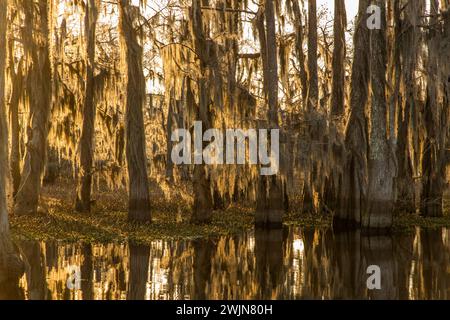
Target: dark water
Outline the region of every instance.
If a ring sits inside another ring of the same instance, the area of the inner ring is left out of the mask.
[[[30,267],[18,286],[11,285],[0,287],[0,298],[51,299],[301,299],[305,298],[322,299],[388,298],[393,299],[450,299],[450,230],[416,230],[414,234],[387,236],[366,236],[359,233],[334,233],[330,230],[305,230],[295,227],[277,231],[254,231],[238,236],[221,237],[216,239],[184,241],[156,241],[148,246],[110,244],[106,245],[60,244],[53,242],[23,242],[19,244],[28,260]],[[381,272],[381,290],[367,290],[368,265],[379,265]]]

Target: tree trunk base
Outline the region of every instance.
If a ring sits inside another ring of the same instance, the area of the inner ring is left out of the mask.
[[[150,223],[151,222],[151,218],[150,203],[149,199],[142,199],[138,200],[137,199],[133,200],[129,200],[128,222]]]
[[[23,201],[16,201],[16,203],[14,205],[13,214],[17,216],[29,216],[37,214],[38,211],[36,206],[25,200]]]
[[[318,209],[315,204],[313,196],[312,191],[309,186],[304,186],[302,198],[302,210],[301,210],[303,213],[318,214]]]
[[[257,205],[255,217],[255,224],[257,227],[276,228],[281,228],[283,215],[286,207],[285,203],[286,199],[285,192],[285,185],[282,179],[276,176],[261,176],[258,184]]]
[[[363,215],[362,222],[362,229],[388,229],[392,228],[393,222],[393,202],[389,200],[378,200],[376,201],[370,201],[368,204],[368,208],[367,212]]]
[[[90,200],[87,202],[86,202],[82,200],[77,196],[76,200],[75,201],[75,211],[81,213],[90,213],[91,211],[91,200]]]
[[[284,210],[274,209],[268,209],[264,210],[259,210],[256,212],[255,221],[255,226],[258,228],[276,229],[282,227],[282,217],[284,213]]]
[[[423,206],[422,213],[423,211],[423,216],[428,217],[443,217],[443,213],[442,198],[435,198],[437,199],[428,200]]]
[[[201,224],[210,222],[212,218],[213,204],[213,199],[211,193],[210,184],[210,180],[208,176],[204,165],[195,165],[194,172],[193,184],[194,190],[194,200],[193,213],[191,219],[191,223],[196,224]]]
[[[89,213],[91,210],[91,202],[92,204],[91,197],[92,176],[91,176],[86,175],[79,178],[77,189],[77,193],[75,203],[75,211],[82,213]]]

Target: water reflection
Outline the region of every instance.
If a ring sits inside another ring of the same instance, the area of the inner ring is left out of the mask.
[[[355,299],[450,299],[450,230],[416,230],[415,234],[390,236],[382,235],[364,235],[358,232],[346,233],[334,233],[330,230],[304,230],[300,228],[287,228],[282,230],[257,230],[238,236],[223,237],[215,239],[184,241],[155,241],[149,246],[116,244],[100,245],[74,244],[61,244],[54,242],[23,242],[19,244],[29,263],[26,273],[17,285],[0,286],[0,298],[29,299]],[[367,275],[366,270],[369,265],[378,265],[381,269],[381,290],[368,290],[366,285]],[[71,282],[73,275],[81,277],[80,282]],[[79,285],[67,286],[72,283]]]

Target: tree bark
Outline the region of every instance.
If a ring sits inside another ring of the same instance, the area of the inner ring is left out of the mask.
[[[201,2],[198,0],[192,1],[191,14],[191,20],[194,39],[194,46],[200,60],[200,73],[198,81],[198,89],[199,101],[196,107],[196,118],[202,122],[202,137],[205,130],[210,129],[213,121],[210,107],[212,104],[210,98],[215,85],[222,91],[221,84],[220,71],[216,78],[213,69],[218,66],[216,46],[214,42],[207,40],[204,29],[201,8]],[[194,203],[193,212],[191,219],[191,223],[206,223],[210,222],[212,217],[213,203],[210,177],[206,165],[202,163],[194,165],[193,181],[194,193]],[[188,105],[195,105],[189,82],[188,87]]]
[[[7,50],[6,41],[7,19],[7,0],[0,0],[0,41],[3,45],[0,46],[0,283],[8,282],[8,283],[17,281],[24,270],[22,261],[19,257],[15,250],[12,242],[10,236],[8,217],[7,190],[8,173],[8,134],[6,116],[6,100],[5,102],[6,86],[5,76]]]
[[[167,148],[166,155],[166,169],[165,176],[170,182],[174,182],[174,166],[171,160],[171,156],[173,144],[171,138],[172,133],[176,127],[174,124],[177,121],[174,121],[174,109],[177,102],[174,96],[174,91],[172,88],[170,95],[168,106],[168,112],[166,126],[166,144]]]
[[[373,2],[381,8],[381,28],[370,30],[370,52],[372,58],[370,64],[371,86],[370,130],[369,139],[369,151],[368,160],[369,176],[368,203],[367,212],[363,215],[362,224],[363,228],[390,228],[392,225],[394,194],[394,162],[392,158],[394,154],[390,149],[388,141],[387,123],[386,78],[387,61],[386,38],[386,4],[384,0],[377,0]]]
[[[278,113],[278,71],[277,48],[274,5],[272,0],[265,0],[265,10],[266,32],[266,45],[267,69],[263,71],[267,74],[267,81],[266,94],[269,110],[268,118],[271,129],[275,129],[279,128]]]
[[[266,25],[265,30],[261,27],[259,28],[260,36],[260,43],[264,69],[263,68],[264,78],[264,87],[266,102],[268,106],[268,120],[270,129],[279,129],[278,110],[278,72],[277,49],[274,6],[272,0],[265,0],[263,13],[265,18]],[[277,175],[267,176],[260,176],[258,181],[257,204],[255,222],[257,226],[272,227],[281,227],[285,205],[284,186],[282,174],[278,173]]]
[[[345,136],[345,144],[348,150],[343,171],[342,182],[338,199],[337,209],[334,218],[334,226],[341,226],[346,227],[350,225],[359,226],[365,207],[365,203],[367,195],[368,181],[367,145],[368,127],[365,112],[365,108],[368,100],[369,68],[369,58],[367,49],[369,45],[369,31],[366,24],[367,16],[366,12],[368,4],[368,0],[361,0],[359,3],[359,9],[354,38],[354,53],[351,78],[350,107],[350,117]]]
[[[14,60],[14,41],[11,37],[8,41],[9,43],[9,68],[12,90],[9,102],[9,110],[11,134],[11,143],[10,166],[12,180],[13,196],[15,196],[20,186],[20,163],[21,159],[20,150],[20,135],[19,112],[20,99],[21,99],[23,92],[23,59],[21,59],[17,67],[17,72],[15,71]]]
[[[6,53],[6,48],[3,44],[0,48],[0,250],[0,254],[3,259],[3,246],[2,248],[3,241],[9,237],[8,209],[7,200],[7,187],[8,139],[8,133],[7,129],[5,97],[6,91],[6,81],[5,77],[6,61],[7,51]],[[7,9],[7,0],[2,0],[0,3],[0,43],[6,43]],[[4,260],[0,261],[3,265]]]
[[[395,1],[391,6],[392,19],[394,27],[391,46],[392,54],[389,79],[393,83],[389,86],[394,89],[390,99],[390,123],[394,122],[393,129],[390,129],[391,140],[395,150],[397,161],[397,177],[395,182],[396,194],[396,209],[408,212],[414,212],[414,182],[412,178],[412,171],[411,164],[409,160],[407,140],[407,134],[410,108],[409,108],[405,98],[404,70],[406,66],[402,62],[402,51],[409,52],[403,49],[402,41],[404,41],[403,22],[401,18],[401,5],[400,1]],[[403,59],[410,57],[409,53]]]
[[[434,27],[429,31],[428,50],[427,83],[427,99],[425,109],[425,120],[426,136],[422,166],[423,182],[422,197],[421,201],[422,207],[422,212],[423,216],[438,217],[443,216],[443,195],[445,187],[446,146],[449,123],[449,102],[446,96],[446,92],[450,87],[448,80],[450,69],[448,65],[448,59],[450,55],[450,50],[443,45],[444,52],[439,51],[442,43],[448,43],[443,36],[450,37],[450,21],[449,19],[450,15],[447,11],[447,20],[444,19],[444,30],[440,29],[439,15],[439,2],[436,0],[432,0],[430,8],[430,24]],[[445,27],[449,28],[446,33]]]
[[[39,0],[36,7],[33,2],[24,2],[23,5],[25,13],[25,26],[23,34],[24,48],[25,55],[31,58],[31,63],[28,72],[29,81],[27,87],[28,102],[30,106],[30,113],[26,148],[20,186],[16,195],[15,200],[14,213],[18,215],[23,215],[36,214],[38,207],[43,173],[45,165],[51,98],[51,74],[49,44],[49,20],[48,13],[50,4],[50,0]]]
[[[345,0],[335,0],[334,23],[334,43],[332,63],[332,86],[331,109],[331,114],[337,117],[341,117],[344,115],[345,107],[345,64],[346,48],[345,41],[346,17]]]
[[[96,108],[94,98],[95,45],[96,24],[98,16],[98,10],[96,0],[88,0],[85,7],[85,21],[84,19],[86,49],[85,58],[86,68],[84,96],[83,123],[79,146],[79,164],[80,164],[78,177],[77,190],[75,209],[80,212],[90,212],[91,208],[91,201],[92,179],[94,151],[95,128],[95,118]]]
[[[316,0],[308,0],[308,65],[308,69],[309,85],[308,90],[307,101],[308,109],[311,110],[318,108],[318,98],[319,94],[318,81],[318,55],[317,22],[317,5]]]
[[[296,53],[299,65],[300,78],[302,90],[302,96],[304,105],[306,100],[308,91],[308,76],[306,70],[305,60],[305,55],[303,51],[304,35],[302,20],[302,14],[299,5],[298,0],[292,0],[292,8],[295,20],[295,24],[296,36],[295,45]]]
[[[421,121],[423,100],[418,93],[422,89],[417,79],[417,71],[420,67],[420,62],[424,44],[423,39],[423,34],[420,24],[425,22],[423,16],[425,13],[425,0],[419,1],[409,1],[403,13],[404,18],[402,22],[403,26],[403,32],[402,36],[403,42],[401,46],[404,49],[402,53],[403,65],[404,97],[405,101],[404,107],[406,128],[403,129],[406,135],[403,139],[406,143],[406,155],[405,159],[410,162],[406,165],[409,170],[404,172],[408,175],[404,176],[407,183],[411,180],[411,183],[402,185],[408,189],[401,192],[412,195],[410,206],[414,211],[418,211],[420,207],[421,187],[421,172],[423,148],[424,131]]]
[[[123,56],[123,64],[125,73],[126,89],[126,113],[125,117],[126,125],[126,156],[128,168],[129,198],[129,208],[128,219],[132,221],[147,222],[151,221],[149,187],[147,168],[146,146],[143,113],[143,109],[145,101],[145,81],[142,64],[143,52],[142,46],[138,42],[137,36],[133,26],[133,22],[131,10],[132,8],[128,0],[119,0],[120,23],[119,21]]]

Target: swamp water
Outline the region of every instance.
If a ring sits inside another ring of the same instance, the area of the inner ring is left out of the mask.
[[[282,230],[256,230],[234,236],[194,240],[153,241],[150,246],[119,244],[89,245],[80,243],[68,244],[53,242],[23,242],[17,243],[29,262],[29,268],[18,284],[0,287],[0,299],[14,298],[19,299],[450,299],[450,229],[418,229],[410,234],[397,234],[389,236],[366,236],[358,232],[336,233],[328,229],[305,229],[298,227],[286,227]],[[374,264],[380,267],[381,290],[371,290],[367,289],[367,267]]]

